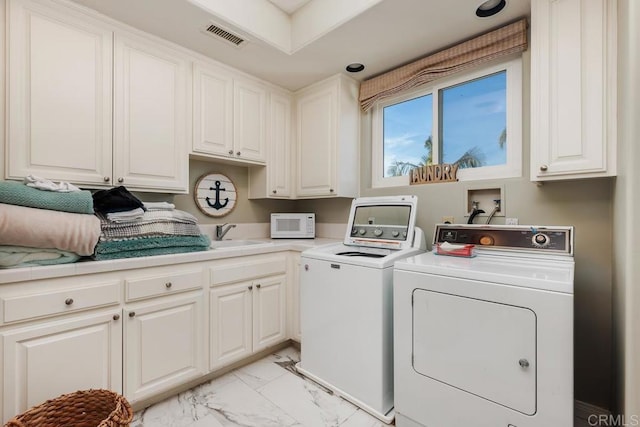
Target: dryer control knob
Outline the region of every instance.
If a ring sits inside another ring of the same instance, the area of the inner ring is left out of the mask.
[[[399,232],[397,230],[393,230],[395,231],[392,231],[392,235],[394,238],[399,236]]]
[[[378,237],[382,235],[383,234],[383,230],[381,229],[375,229],[373,233],[376,237]]]
[[[404,231],[403,230],[402,235],[405,239],[407,237],[407,233],[408,232]]]
[[[532,242],[534,246],[539,247],[546,247],[550,242],[549,236],[543,233],[536,233],[532,238]]]
[[[360,235],[364,235],[366,234],[366,230],[364,229],[359,229],[359,231],[358,231]]]

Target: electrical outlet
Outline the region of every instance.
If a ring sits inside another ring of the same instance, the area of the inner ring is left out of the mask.
[[[506,218],[505,223],[507,225],[518,225],[518,218]]]
[[[455,218],[452,216],[443,216],[442,219],[442,223],[448,224],[452,224],[455,223]]]

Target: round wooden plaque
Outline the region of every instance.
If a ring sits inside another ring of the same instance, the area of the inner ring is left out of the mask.
[[[231,179],[222,174],[216,173],[212,173],[201,176],[197,181],[194,188],[194,197],[197,207],[206,215],[214,217],[221,217],[227,215],[234,209],[237,199],[237,193],[236,188]]]

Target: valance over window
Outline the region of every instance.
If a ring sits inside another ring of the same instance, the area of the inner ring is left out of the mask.
[[[407,90],[473,67],[500,57],[524,51],[527,47],[527,25],[526,18],[418,60],[363,82],[360,87],[359,100],[363,111],[369,110],[376,101],[392,96]]]

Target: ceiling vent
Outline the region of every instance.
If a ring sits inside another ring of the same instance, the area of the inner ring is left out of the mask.
[[[203,32],[211,36],[225,41],[237,47],[243,47],[247,42],[247,40],[222,28],[216,24],[211,23],[206,27],[204,28]]]

